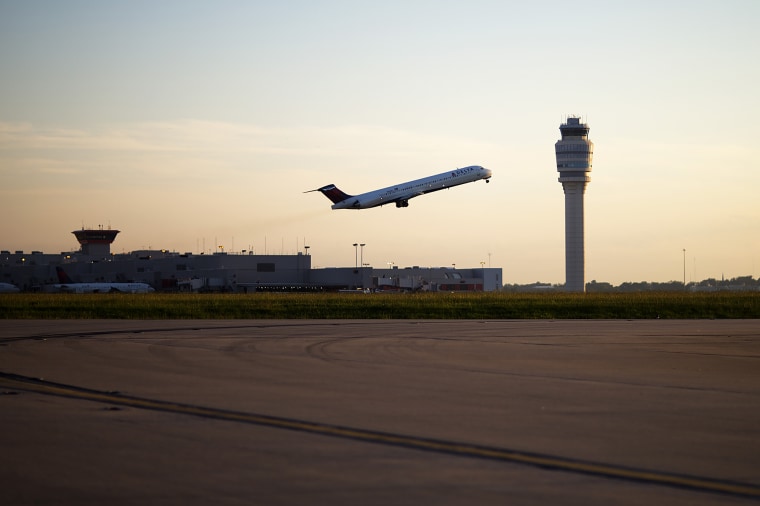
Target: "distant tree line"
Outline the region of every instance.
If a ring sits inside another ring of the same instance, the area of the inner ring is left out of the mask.
[[[690,282],[685,285],[680,281],[656,282],[625,282],[615,287],[611,283],[592,280],[585,285],[587,293],[640,292],[659,292],[682,291],[704,292],[717,291],[760,291],[760,278],[755,279],[751,276],[742,276],[729,279],[720,279],[710,278],[697,282]],[[504,284],[502,291],[519,293],[524,292],[563,291],[565,285],[537,282],[528,284]]]

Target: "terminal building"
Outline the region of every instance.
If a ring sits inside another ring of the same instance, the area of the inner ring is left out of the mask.
[[[119,231],[102,227],[95,229],[83,229],[72,232],[80,244],[80,251],[51,254],[35,251],[28,253],[21,251],[0,251],[0,282],[13,284],[23,291],[54,291],[54,285],[59,283],[57,268],[61,268],[74,283],[111,282],[115,283],[136,282],[147,283],[160,292],[221,292],[250,293],[264,291],[288,291],[311,292],[352,290],[379,291],[494,291],[502,288],[502,272],[500,268],[430,268],[417,266],[405,268],[340,267],[312,269],[310,255],[306,253],[291,255],[257,255],[252,252],[200,254],[171,252],[166,250],[144,250],[118,254],[111,253],[110,249]]]

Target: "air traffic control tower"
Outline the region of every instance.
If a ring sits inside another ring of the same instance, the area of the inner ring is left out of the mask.
[[[81,246],[81,254],[89,256],[95,256],[101,258],[106,258],[110,256],[110,246],[114,241],[116,236],[120,231],[111,229],[110,226],[105,230],[102,225],[95,229],[85,229],[84,227],[80,230],[76,230],[72,232]]]
[[[590,179],[590,173],[592,169],[593,143],[587,138],[590,128],[577,117],[568,117],[566,123],[559,126],[562,138],[555,145],[556,162],[559,175],[558,181],[562,184],[565,196],[565,239],[566,273],[565,290],[575,292],[585,292],[585,260],[584,237],[584,195],[586,186]]]

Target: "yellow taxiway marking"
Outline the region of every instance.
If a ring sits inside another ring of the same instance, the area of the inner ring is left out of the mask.
[[[144,409],[176,413],[306,432],[379,444],[399,446],[418,450],[439,452],[474,458],[480,458],[536,466],[561,471],[588,474],[599,477],[631,480],[651,484],[691,489],[697,491],[727,494],[760,499],[760,486],[753,484],[725,481],[702,477],[681,475],[658,471],[636,469],[613,465],[576,460],[560,457],[411,436],[373,431],[251,413],[238,412],[128,396],[117,393],[97,391],[0,372],[0,386],[8,388]]]

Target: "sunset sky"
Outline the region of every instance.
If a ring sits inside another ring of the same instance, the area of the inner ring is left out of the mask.
[[[501,267],[505,283],[564,283],[564,199],[552,148],[560,136],[558,127],[568,115],[580,115],[590,126],[595,149],[592,179],[586,191],[586,279],[609,282],[682,280],[685,252],[687,281],[760,274],[760,2],[753,0],[693,1],[384,1],[39,1],[0,1],[0,249],[53,253],[78,249],[72,230],[101,225],[121,230],[111,250],[118,253],[148,248],[200,253],[217,250],[294,254],[308,244],[313,267],[354,266],[356,242],[364,243],[363,260],[373,266]],[[384,207],[360,211],[333,211],[323,195],[305,192],[333,182],[347,193],[359,193],[469,165],[482,165],[494,171],[490,185],[479,182],[411,200],[408,208]]]

